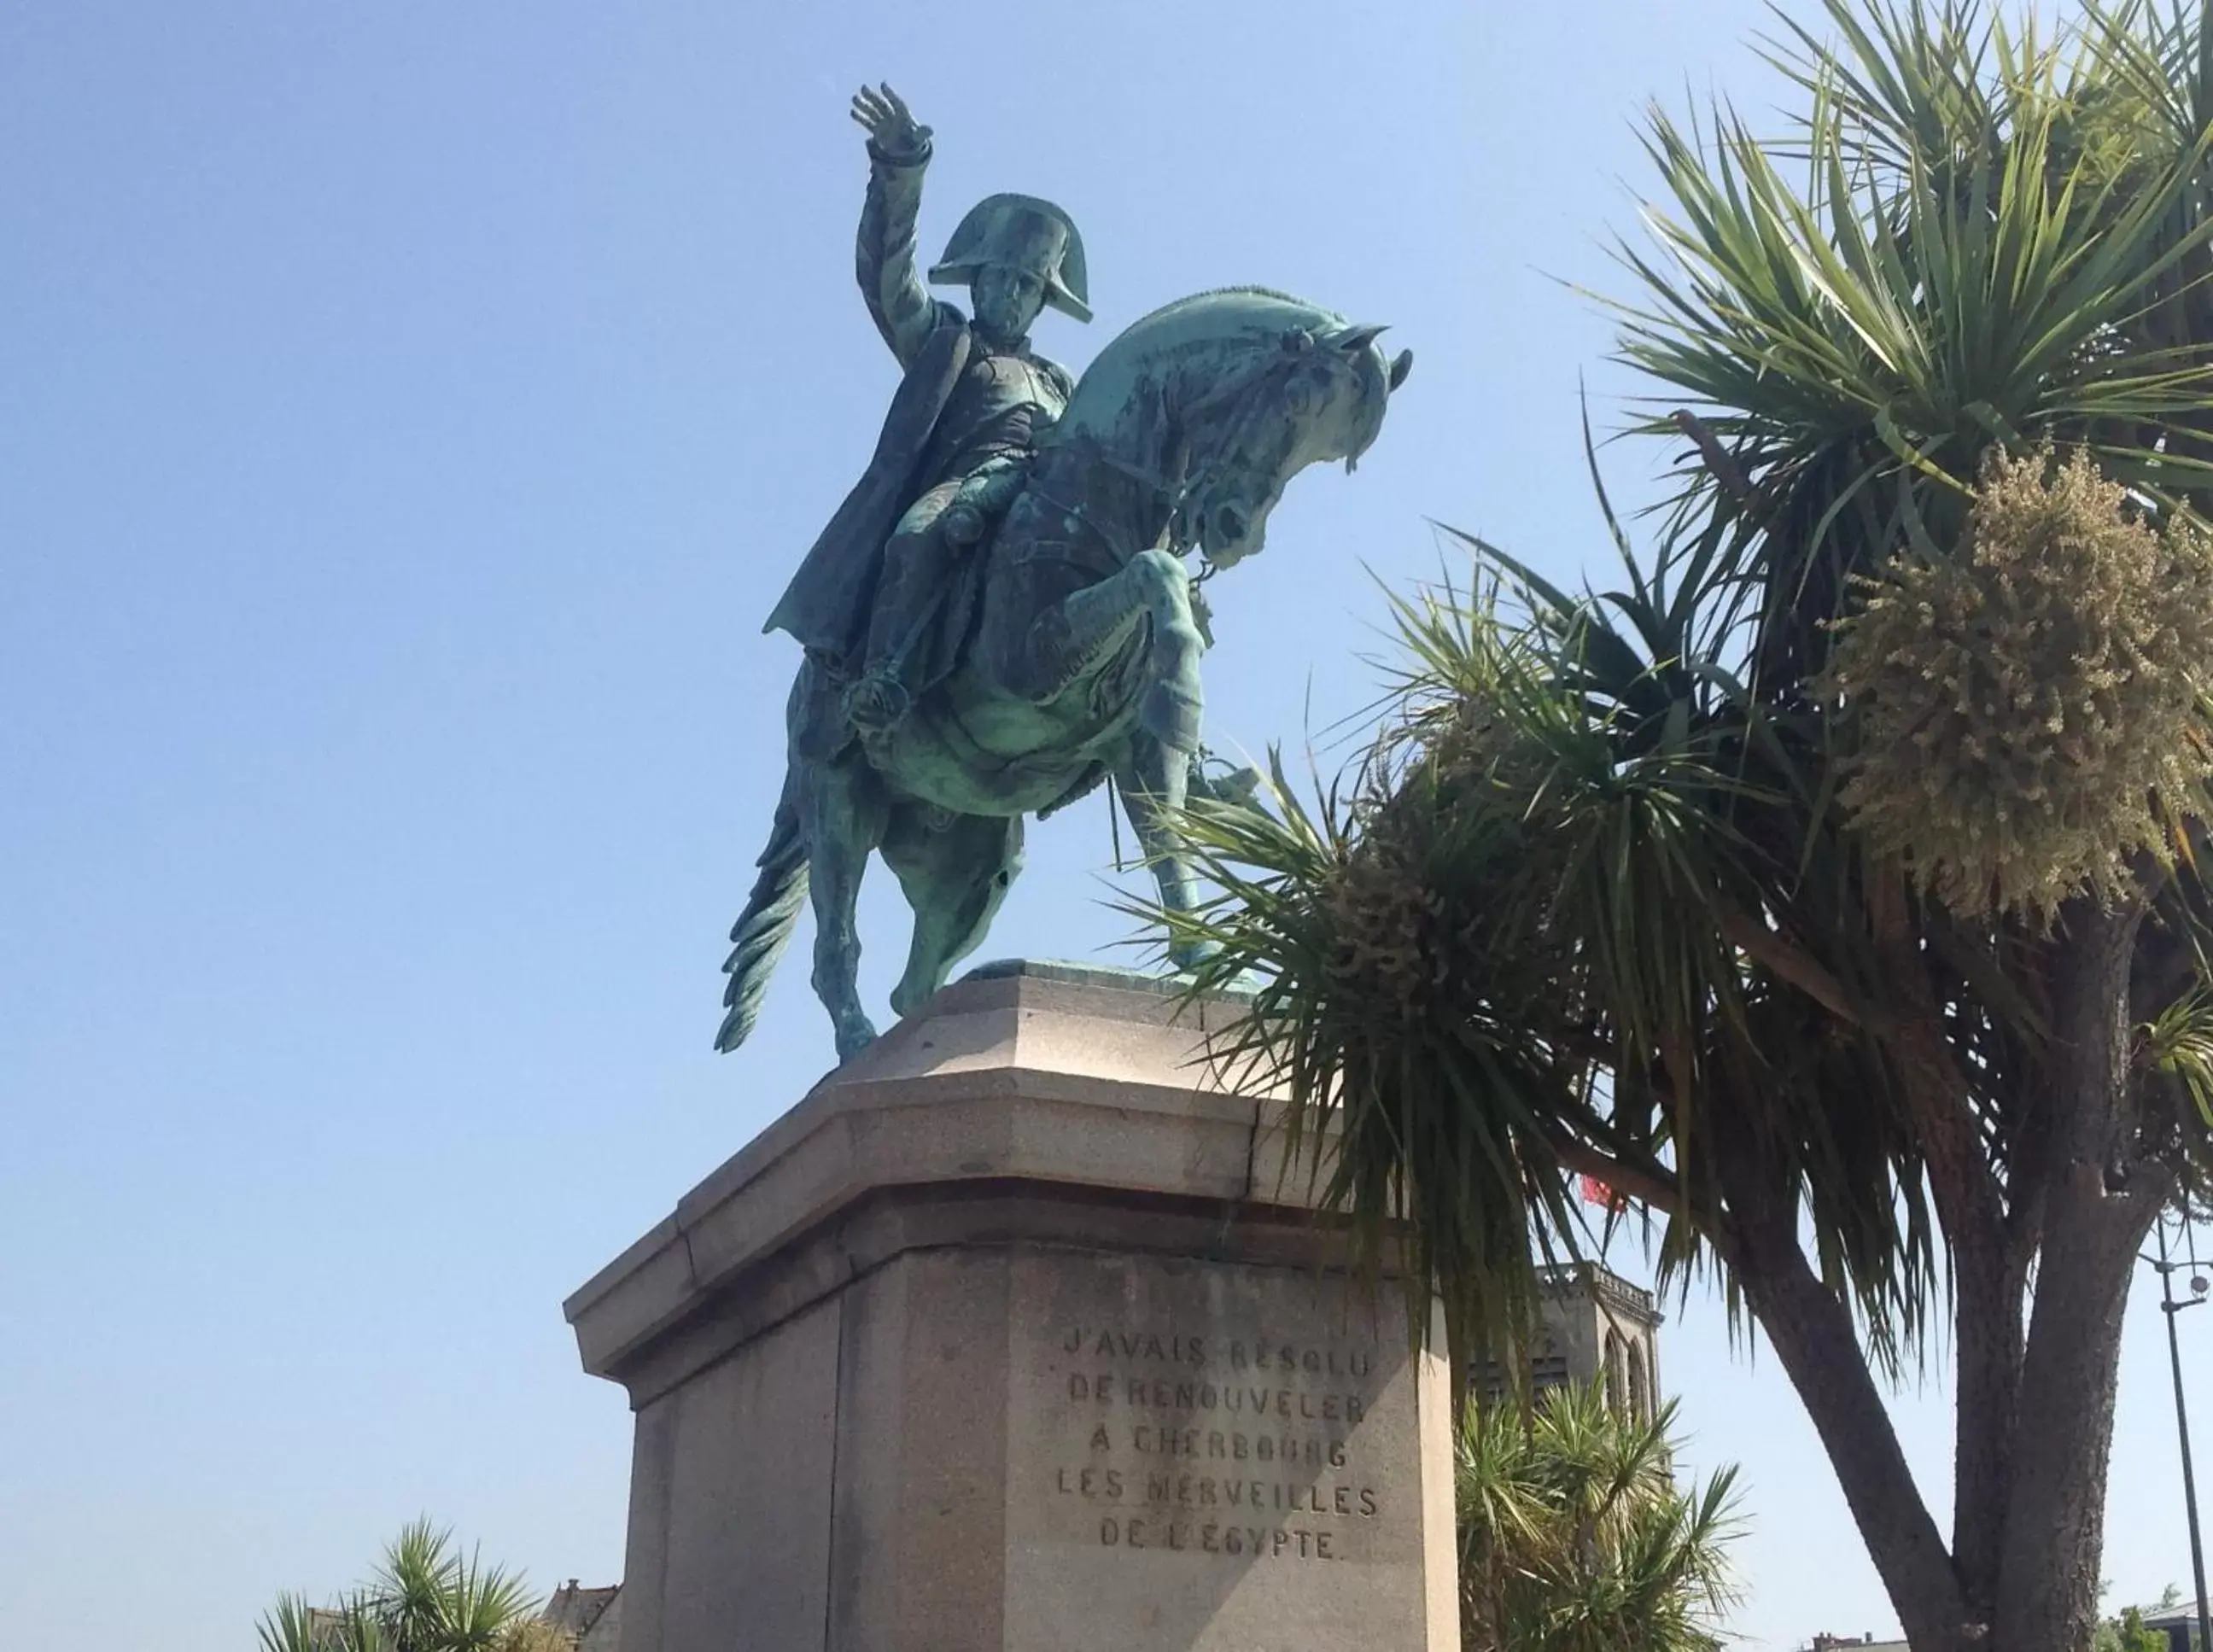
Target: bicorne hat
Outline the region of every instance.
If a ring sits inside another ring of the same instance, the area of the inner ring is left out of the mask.
[[[956,228],[940,260],[927,272],[930,282],[942,284],[972,282],[979,269],[993,264],[1016,267],[1041,278],[1045,302],[1082,322],[1090,321],[1086,263],[1081,235],[1065,211],[1050,202],[1022,194],[1000,193],[987,198],[971,210]]]

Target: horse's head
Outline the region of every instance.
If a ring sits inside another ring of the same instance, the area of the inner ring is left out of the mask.
[[[1182,411],[1186,447],[1186,489],[1169,532],[1175,543],[1195,545],[1215,566],[1227,566],[1263,548],[1268,518],[1292,477],[1313,463],[1343,460],[1350,472],[1378,436],[1392,393],[1404,383],[1411,366],[1411,351],[1387,359],[1377,342],[1382,326],[1352,324],[1318,314],[1312,322],[1287,325],[1228,369],[1217,385]]]
[[[1087,370],[1061,424],[1064,439],[1087,436],[1108,454],[1110,466],[1151,479],[1174,507],[1167,538],[1180,550],[1196,546],[1214,565],[1225,566],[1261,549],[1269,515],[1294,474],[1318,461],[1344,460],[1350,469],[1379,433],[1390,399],[1411,369],[1411,352],[1387,358],[1377,343],[1380,326],[1356,325],[1302,300],[1260,288],[1231,288],[1176,301],[1141,320],[1113,341]]]

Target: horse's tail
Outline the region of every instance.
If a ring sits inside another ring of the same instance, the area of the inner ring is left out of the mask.
[[[729,978],[722,998],[727,1011],[714,1044],[717,1052],[729,1052],[742,1044],[753,1028],[768,983],[789,939],[809,885],[808,856],[796,798],[796,776],[789,777],[776,810],[771,836],[758,861],[759,874],[744,909],[729,934],[734,948],[722,968]]]

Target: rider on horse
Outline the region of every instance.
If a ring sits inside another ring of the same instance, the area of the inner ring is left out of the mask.
[[[887,88],[856,97],[853,114],[870,135],[871,183],[858,246],[862,287],[904,375],[869,471],[814,546],[770,620],[805,646],[787,708],[788,764],[769,838],[732,936],[718,1048],[736,1048],[757,1023],[768,980],[805,905],[814,910],[814,983],[844,1058],[876,1036],[857,990],[859,887],[874,857],[894,873],[915,917],[906,965],[890,1001],[903,1015],[938,990],[980,942],[1021,865],[1023,826],[1111,777],[1169,911],[1192,911],[1199,898],[1180,816],[1200,784],[1203,635],[1187,555],[1222,568],[1258,552],[1288,482],[1313,464],[1356,460],[1375,439],[1411,357],[1386,357],[1374,326],[1265,287],[1221,288],[1161,306],[1127,327],[1091,362],[1080,385],[1029,351],[1025,333],[1045,304],[1088,320],[1082,247],[1064,213],[1027,197],[993,196],[964,221],[931,277],[970,283],[975,320],[930,297],[913,270],[913,226],[930,137]]]
[[[787,630],[844,683],[844,724],[867,735],[889,731],[922,693],[949,672],[978,599],[978,548],[1021,489],[1038,440],[1065,408],[1074,387],[1067,370],[1032,351],[1026,333],[1045,305],[1088,322],[1086,268],[1081,236],[1059,207],[1024,195],[992,195],[964,217],[929,279],[969,283],[975,319],[925,292],[913,265],[915,225],[931,137],[888,87],[856,95],[852,117],[868,131],[871,174],[857,247],[857,273],[869,311],[904,372],[870,466],[802,563],[765,628]]]

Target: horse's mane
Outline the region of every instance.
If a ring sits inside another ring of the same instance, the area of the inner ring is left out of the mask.
[[[1193,346],[1225,345],[1249,353],[1287,328],[1328,327],[1344,319],[1308,300],[1271,287],[1230,284],[1183,296],[1155,308],[1123,329],[1085,369],[1062,421],[1063,429],[1110,429],[1155,370]]]
[[[1308,301],[1281,290],[1258,284],[1230,284],[1188,294],[1158,306],[1131,324],[1131,328],[1140,326],[1181,308],[1204,300],[1220,297],[1247,296],[1270,299],[1314,311],[1320,308]]]
[[[1242,333],[1253,328],[1337,323],[1343,319],[1306,299],[1277,289],[1257,285],[1227,285],[1187,295],[1159,306],[1128,325],[1094,360],[1094,369],[1111,359],[1157,349],[1164,342],[1174,344],[1186,326],[1196,326],[1201,335],[1223,329]]]

